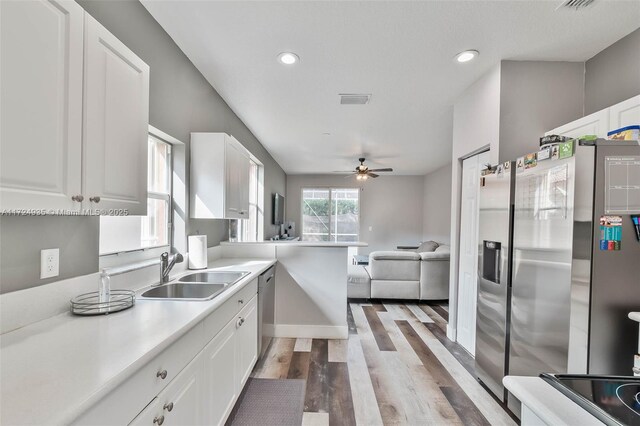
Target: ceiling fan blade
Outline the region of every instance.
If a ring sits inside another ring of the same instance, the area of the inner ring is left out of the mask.
[[[380,169],[369,169],[369,171],[374,172],[391,172],[394,170],[391,168],[382,168]]]
[[[379,175],[374,173],[369,172],[366,174],[370,177],[375,178],[379,177]]]

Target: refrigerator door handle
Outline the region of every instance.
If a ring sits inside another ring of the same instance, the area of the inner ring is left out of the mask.
[[[495,283],[500,285],[501,281],[501,248],[500,248],[496,250],[495,257]]]

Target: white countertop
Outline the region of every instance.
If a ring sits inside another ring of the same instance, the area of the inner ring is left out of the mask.
[[[635,321],[640,322],[640,312],[630,312],[628,315],[629,318]]]
[[[67,313],[0,335],[0,404],[2,408],[0,423],[7,425],[24,424],[64,424],[72,421],[206,317],[214,310],[275,262],[274,260],[219,259],[209,264],[209,268],[247,271],[252,272],[212,301],[199,301],[137,300],[134,308],[107,316],[79,317]]]
[[[584,426],[593,425],[603,425],[600,421],[540,377],[506,376],[503,380],[503,384],[512,394],[532,411],[543,421],[549,425],[580,425]]]
[[[223,241],[219,244],[222,246],[229,245],[261,245],[270,244],[291,246],[314,247],[367,247],[369,243],[361,242],[323,242],[301,241],[295,241],[279,240],[273,241],[267,240],[269,241],[245,242],[235,242]]]

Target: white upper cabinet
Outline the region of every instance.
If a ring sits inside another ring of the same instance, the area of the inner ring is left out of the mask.
[[[610,130],[614,130],[631,125],[640,125],[640,95],[639,95],[613,106],[609,110]]]
[[[47,209],[78,210],[82,204],[71,199],[81,195],[83,35],[83,9],[73,1],[0,1],[0,53],[0,97],[1,101],[0,162],[0,209]]]
[[[609,130],[609,115],[608,110],[602,110],[579,119],[565,125],[561,126],[546,133],[547,134],[555,134],[570,137],[572,138],[587,135],[595,135],[602,138],[606,138]]]
[[[107,209],[126,209],[130,215],[145,215],[147,208],[147,143],[149,98],[149,67],[120,41],[90,16],[86,15],[85,28],[84,109],[84,134],[83,191],[92,208]]]
[[[572,137],[578,137],[586,135],[595,135],[602,138],[606,138],[609,131],[618,129],[627,126],[640,124],[640,95],[634,97],[605,109],[599,111],[549,131],[545,135],[554,134]]]
[[[250,162],[249,155],[245,148],[234,138],[224,133],[191,133],[191,163],[190,214],[192,218],[248,219],[249,201],[249,184]]]
[[[84,11],[75,1],[59,0],[34,0],[30,1],[0,1],[1,66],[0,210],[37,210],[55,214],[100,208],[103,214],[110,209],[126,209],[132,215],[146,215],[147,130],[148,123],[149,67]]]

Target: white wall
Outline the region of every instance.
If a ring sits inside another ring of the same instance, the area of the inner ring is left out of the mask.
[[[423,241],[432,240],[443,243],[450,244],[451,202],[451,174],[452,166],[449,164],[424,176],[423,209]]]
[[[583,63],[530,61],[503,61],[467,89],[454,106],[452,169],[451,231],[452,247],[451,255],[450,316],[448,332],[449,338],[455,338],[458,271],[458,243],[460,228],[460,211],[462,159],[483,150],[490,149],[490,163],[496,164],[536,150],[539,138],[546,130],[578,118],[582,110],[584,85],[584,67]]]
[[[500,84],[501,68],[499,64],[466,90],[454,105],[452,160],[451,179],[452,183],[451,206],[451,218],[450,299],[451,313],[447,333],[450,338],[455,340],[456,313],[455,306],[457,299],[458,265],[458,257],[457,253],[460,228],[460,210],[462,167],[462,160],[472,154],[491,148],[491,162],[496,164],[498,156],[500,105]]]
[[[359,253],[366,254],[376,250],[387,250],[394,249],[397,245],[418,243],[422,240],[423,228],[423,196],[424,176],[382,176],[376,179],[370,179],[363,184],[359,183],[355,178],[345,179],[343,175],[287,175],[286,208],[286,219],[296,223],[296,235],[299,235],[301,220],[301,191],[303,187],[348,187],[352,188],[361,187],[360,200],[360,240],[366,242],[370,246],[359,249]]]

